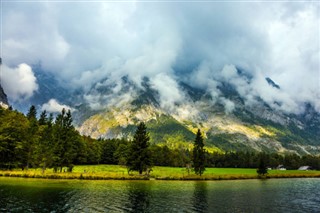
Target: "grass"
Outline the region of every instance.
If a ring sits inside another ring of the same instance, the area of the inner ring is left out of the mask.
[[[148,180],[152,179],[163,180],[223,180],[246,179],[256,179],[258,176],[255,169],[231,168],[206,168],[206,170],[202,176],[195,175],[192,170],[188,173],[187,168],[171,167],[154,167],[152,173],[151,171],[150,176],[140,175],[136,172],[129,174],[128,173],[126,168],[118,165],[76,165],[72,173],[65,172],[59,173],[54,173],[52,169],[48,169],[43,174],[41,169],[30,169],[27,171],[16,170],[8,171],[0,171],[0,176],[13,177],[38,178],[55,179],[80,179],[103,180],[111,179],[118,180]],[[267,178],[291,178],[314,177],[320,177],[320,171],[310,171],[288,170],[283,171],[277,170],[270,170]]]

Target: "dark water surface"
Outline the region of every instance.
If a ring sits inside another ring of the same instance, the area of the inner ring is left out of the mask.
[[[320,212],[320,179],[282,179],[260,180],[214,181],[100,181],[78,180],[49,180],[14,178],[8,178],[0,177],[0,212],[159,212],[163,213],[168,212]]]

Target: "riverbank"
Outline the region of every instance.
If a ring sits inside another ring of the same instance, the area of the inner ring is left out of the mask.
[[[126,168],[121,166],[115,165],[79,165],[74,167],[73,173],[68,172],[54,173],[52,169],[48,169],[43,174],[41,169],[30,169],[27,171],[16,170],[10,171],[0,171],[0,176],[9,177],[35,178],[52,179],[74,179],[97,180],[226,180],[249,179],[258,179],[259,177],[256,173],[256,169],[226,168],[207,168],[205,172],[202,176],[195,175],[192,171],[188,171],[186,168],[172,167],[154,167],[149,176],[141,175],[135,172],[130,174],[129,175]],[[269,170],[266,178],[320,178],[320,171],[279,170]]]

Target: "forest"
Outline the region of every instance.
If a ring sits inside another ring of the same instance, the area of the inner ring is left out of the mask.
[[[105,164],[128,165],[128,161],[133,158],[128,151],[133,141],[125,138],[121,139],[94,139],[88,136],[81,136],[74,126],[71,112],[64,109],[55,116],[44,111],[38,115],[35,107],[32,105],[26,115],[15,110],[0,108],[0,169],[7,170],[15,169],[19,168],[25,170],[32,168],[52,169],[56,172],[62,172],[63,168],[68,168],[67,171],[72,172],[74,165],[97,164]],[[205,167],[238,168],[257,168],[259,160],[263,156],[265,163],[268,167],[275,168],[279,165],[282,165],[288,169],[296,169],[304,165],[310,166],[314,169],[320,170],[320,156],[289,154],[251,152],[235,152],[231,151],[210,153],[205,151]],[[181,148],[171,149],[164,144],[149,144],[148,149],[151,165],[158,166],[186,167],[192,163],[192,150]]]

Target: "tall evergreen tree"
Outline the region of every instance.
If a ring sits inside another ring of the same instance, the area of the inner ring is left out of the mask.
[[[115,152],[117,149],[117,140],[115,139],[109,139],[111,140],[106,140],[102,141],[103,147],[102,146],[103,150],[102,151],[103,153],[101,157],[102,157],[102,162],[106,164],[116,164],[119,162],[116,162],[115,157]]]
[[[36,116],[37,116],[37,112],[35,107],[33,104],[29,109],[28,114],[27,112],[27,117],[29,121],[28,138],[28,142],[24,148],[26,157],[25,159],[24,166],[27,170],[31,165],[33,165],[36,163],[34,157],[34,152],[39,141],[39,127],[38,122]]]
[[[259,176],[263,176],[267,174],[268,172],[266,165],[266,155],[265,153],[261,153],[259,156],[259,163],[258,167],[257,172]]]
[[[37,160],[37,165],[41,167],[42,168],[42,172],[44,172],[46,168],[52,166],[53,148],[54,141],[53,134],[53,116],[51,113],[48,119],[46,111],[43,111],[40,116],[38,123],[39,123],[39,131],[40,139],[35,152],[35,157]]]
[[[53,128],[54,138],[55,144],[54,142],[53,155],[53,165],[56,171],[59,167],[62,172],[62,167],[67,166],[71,171],[73,162],[76,161],[77,151],[80,146],[80,142],[81,138],[78,132],[77,132],[72,124],[72,118],[70,109],[66,113],[66,109],[62,109],[62,111],[56,118]]]
[[[34,119],[36,119],[36,115],[37,113],[36,109],[34,105],[32,105],[29,109],[28,114],[27,112],[27,117],[29,120]]]
[[[140,175],[142,172],[146,171],[151,168],[151,156],[149,148],[149,135],[146,126],[142,121],[138,126],[136,131],[128,153],[127,165],[128,171],[138,171]]]
[[[200,130],[199,128],[195,139],[193,151],[193,164],[195,173],[201,176],[204,173],[205,169],[205,152],[203,138]]]
[[[46,110],[44,110],[40,115],[40,117],[38,121],[38,124],[41,125],[46,125],[48,121],[47,114]]]

